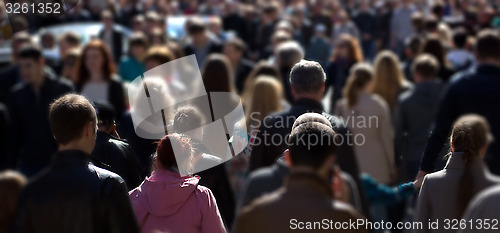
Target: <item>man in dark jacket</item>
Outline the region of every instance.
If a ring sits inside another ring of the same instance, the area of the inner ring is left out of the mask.
[[[110,11],[106,10],[101,14],[101,19],[103,23],[103,29],[99,33],[99,38],[105,42],[108,46],[113,56],[114,62],[119,62],[123,51],[123,39],[122,41],[123,34],[113,28],[113,15]]]
[[[285,151],[285,157],[289,158],[291,165],[291,171],[287,181],[284,186],[276,191],[257,199],[247,206],[243,208],[236,222],[235,233],[268,232],[293,232],[307,229],[307,222],[316,226],[315,222],[327,222],[327,229],[334,230],[334,224],[329,222],[345,222],[356,221],[364,218],[348,204],[333,199],[333,193],[331,188],[332,180],[332,170],[337,152],[337,144],[339,139],[326,118],[318,114],[306,114],[299,117],[295,122],[288,141],[290,149]],[[362,226],[360,229],[346,229],[345,232],[367,232]],[[326,229],[314,228],[313,232],[321,232]],[[314,115],[323,120],[312,119]]]
[[[127,191],[124,181],[116,174],[97,167],[90,163],[90,154],[94,148],[97,129],[97,119],[95,110],[89,102],[82,96],[74,94],[68,94],[58,99],[51,104],[49,113],[50,125],[54,137],[59,145],[59,149],[52,164],[32,180],[21,193],[19,203],[14,232],[22,233],[26,232],[45,232],[49,233],[62,232],[100,233],[115,232],[127,232],[134,233],[139,231],[135,216],[129,200]]]
[[[32,42],[30,36],[25,32],[19,32],[13,35],[11,46],[12,52],[12,58],[11,63],[4,67],[0,68],[0,102],[5,102],[11,88],[21,81],[21,78],[19,73],[18,58],[17,58],[19,50],[24,44]]]
[[[188,26],[187,30],[189,35],[190,41],[184,48],[185,55],[196,55],[196,59],[199,67],[203,67],[205,61],[211,53],[222,53],[222,44],[215,38],[211,38],[208,33],[205,23],[199,18],[192,18],[187,22]]]
[[[109,166],[109,170],[121,176],[125,181],[129,191],[136,187],[141,183],[141,168],[135,154],[129,144],[125,141],[112,135],[116,135],[114,119],[114,109],[110,104],[104,103],[95,103],[98,119],[98,129],[95,148],[92,153],[93,157],[102,163]],[[100,168],[108,169],[108,167],[102,167]]]
[[[27,176],[32,176],[49,164],[51,157],[57,150],[57,144],[52,135],[48,118],[48,105],[57,98],[65,94],[73,91],[73,87],[69,83],[57,78],[54,74],[44,69],[44,60],[40,48],[30,44],[27,44],[21,48],[18,54],[20,72],[23,82],[13,87],[8,97],[7,107],[10,113],[12,122],[9,137],[10,142],[9,144],[8,161],[9,167],[14,168],[18,167],[23,174]]]
[[[478,66],[475,72],[467,72],[461,77],[453,79],[441,99],[432,131],[427,143],[423,157],[418,178],[422,178],[426,174],[434,171],[434,164],[447,140],[451,130],[453,122],[461,115],[469,113],[475,113],[484,116],[490,124],[492,133],[496,138],[500,138],[500,108],[498,108],[498,102],[500,99],[500,80],[498,76],[500,73],[500,37],[497,32],[488,30],[480,32],[476,46],[476,53],[478,62]],[[491,172],[500,176],[500,142],[496,139],[489,147],[485,160]]]
[[[424,55],[417,56],[412,66],[413,76],[416,84],[415,88],[400,95],[398,102],[398,108],[396,116],[396,133],[395,137],[396,157],[401,158],[404,163],[406,174],[405,180],[412,181],[417,174],[420,164],[421,156],[426,144],[433,118],[438,106],[438,100],[444,85],[440,79],[436,79],[439,69],[439,64],[437,60],[433,55]]]
[[[252,61],[248,60],[243,57],[245,50],[245,45],[243,41],[237,37],[226,42],[224,46],[223,53],[228,59],[233,69],[234,74],[234,81],[237,92],[240,94],[242,93],[245,87],[245,83],[248,76],[252,71],[254,67],[254,63]]]

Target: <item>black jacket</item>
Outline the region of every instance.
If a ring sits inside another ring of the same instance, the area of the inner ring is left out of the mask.
[[[500,98],[500,80],[498,76],[500,73],[500,67],[484,64],[478,66],[475,72],[464,72],[461,77],[457,76],[451,80],[443,94],[440,101],[437,113],[433,126],[423,157],[421,166],[421,170],[429,172],[433,172],[435,168],[434,165],[444,145],[448,145],[447,141],[451,131],[454,121],[463,114],[474,113],[484,116],[488,121],[491,127],[491,132],[496,139],[489,147],[485,160],[491,172],[500,176],[500,143],[498,139],[500,136],[500,109],[498,106]]]
[[[10,117],[6,107],[1,102],[0,105],[0,170],[7,168],[7,160],[6,156],[7,152],[7,143],[8,133],[7,126],[10,125]]]
[[[211,168],[202,171],[195,174],[201,177],[199,184],[208,188],[211,190],[216,200],[222,218],[228,229],[231,229],[234,220],[235,208],[236,208],[233,194],[228,177],[225,166],[220,158],[210,154],[208,148],[198,140],[193,139],[191,140],[193,147],[195,156],[203,155],[200,160],[202,166],[211,167]],[[198,166],[198,170],[203,167]]]
[[[118,31],[113,29],[112,32],[112,38],[113,48],[109,48],[113,50],[112,51],[113,58],[115,62],[119,62],[121,58],[123,50],[123,39],[122,41],[123,35]],[[104,40],[104,29],[102,29],[99,33],[99,38],[102,40]]]
[[[240,62],[235,70],[235,82],[236,88],[238,93],[242,93],[245,87],[245,83],[248,76],[251,72],[255,66],[253,62],[249,60],[242,58]]]
[[[95,146],[92,154],[94,158],[110,167],[110,171],[114,172],[122,177],[125,181],[129,191],[136,187],[141,183],[141,168],[135,154],[130,146],[126,141],[118,139],[108,134],[98,131]]]
[[[124,182],[118,175],[95,166],[89,163],[90,155],[81,151],[69,150],[57,152],[53,163],[30,182],[21,193],[19,202],[18,211],[14,228],[14,232],[66,233],[71,232],[89,233],[128,232],[139,232],[138,226],[128,195]]]
[[[9,139],[8,166],[12,168],[16,168],[19,161],[22,164],[27,164],[38,168],[33,171],[35,173],[45,166],[49,164],[51,157],[57,150],[57,144],[51,132],[48,116],[50,103],[63,95],[73,91],[72,85],[65,81],[54,76],[52,73],[46,72],[45,80],[38,94],[35,93],[32,87],[29,83],[20,83],[13,87],[8,97],[7,106],[11,117],[12,123],[10,128]],[[33,174],[25,174],[29,176]]]
[[[0,70],[0,102],[2,102],[6,101],[6,97],[8,96],[10,89],[18,83],[20,82],[19,66],[15,65],[10,65],[1,69]]]

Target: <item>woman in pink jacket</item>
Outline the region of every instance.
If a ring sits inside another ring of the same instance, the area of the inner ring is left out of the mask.
[[[136,188],[129,193],[132,204],[142,233],[155,233],[159,232],[178,233],[225,233],[226,231],[219,212],[216,201],[210,189],[198,185],[199,177],[181,176],[177,164],[181,166],[187,166],[192,155],[192,149],[188,137],[177,134],[171,134],[162,138],[158,146],[154,159],[153,171],[150,177],[147,177],[140,186]],[[176,155],[179,160],[184,157],[183,161],[176,161]]]

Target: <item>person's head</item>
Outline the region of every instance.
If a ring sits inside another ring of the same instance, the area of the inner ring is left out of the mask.
[[[171,52],[168,47],[164,46],[153,46],[149,48],[144,57],[144,62],[146,70],[149,70],[156,67],[168,62],[172,61],[174,58]]]
[[[481,116],[473,114],[461,116],[454,124],[450,138],[451,150],[452,153],[460,153],[465,166],[465,171],[461,179],[458,195],[457,203],[460,210],[461,210],[457,217],[462,215],[469,202],[475,194],[473,191],[475,190],[471,172],[471,165],[475,160],[482,159],[485,155],[489,144],[492,142],[493,138],[491,134],[489,124],[485,118]]]
[[[89,42],[83,47],[82,51],[82,55],[77,63],[76,76],[78,81],[78,85],[82,85],[89,81],[92,74],[102,77],[107,81],[111,79],[112,74],[116,73],[116,69],[109,49],[103,41],[98,39],[94,39]]]
[[[326,75],[322,67],[318,62],[312,61],[302,60],[293,66],[291,70],[289,79],[291,87],[292,94],[296,100],[302,98],[310,98],[321,102],[325,88]]]
[[[216,54],[212,54],[206,60],[201,72],[205,88],[207,93],[212,92],[230,92],[235,93],[235,89],[232,76],[232,69],[228,60],[224,55]]]
[[[148,46],[148,41],[146,37],[143,33],[140,32],[132,34],[129,38],[129,52],[130,56],[131,56],[138,60],[142,60],[142,58],[147,50]]]
[[[56,38],[54,34],[52,32],[45,30],[41,29],[39,33],[40,33],[40,44],[43,49],[52,49],[55,47],[56,43]]]
[[[44,77],[44,69],[45,61],[42,52],[41,48],[33,44],[24,44],[20,49],[17,56],[18,58],[18,62],[20,74],[22,78],[25,82],[30,83],[36,85],[40,84]]]
[[[112,134],[115,124],[115,110],[113,106],[110,103],[106,102],[99,101],[94,103],[94,106],[96,110],[98,122],[98,131],[103,132],[107,134]]]
[[[132,22],[132,27],[133,31],[138,32],[142,32],[145,28],[145,19],[144,15],[140,14],[133,17]]]
[[[74,32],[66,32],[60,36],[58,42],[59,48],[59,52],[61,56],[64,56],[68,50],[79,47],[80,45],[80,37]]]
[[[15,215],[17,210],[17,205],[20,193],[23,188],[27,183],[27,179],[21,174],[15,171],[11,171],[7,170],[7,171],[0,172],[0,228],[0,232],[9,232],[11,226],[15,219]]]
[[[161,19],[160,15],[155,11],[148,11],[145,15],[145,24],[146,32],[150,32],[155,28],[157,28],[161,25],[158,25],[159,19]]]
[[[206,33],[206,27],[205,23],[202,19],[197,17],[193,17],[188,20],[187,25],[187,30],[188,34],[192,40],[193,44],[197,46],[201,46],[205,44],[208,39],[208,37]]]
[[[439,63],[436,58],[432,55],[428,54],[420,54],[413,62],[411,68],[415,82],[418,83],[425,81],[434,79],[438,75],[439,69]]]
[[[252,121],[256,120],[262,122],[263,118],[272,113],[281,110],[281,102],[283,98],[283,89],[282,84],[273,77],[262,75],[258,76],[253,85],[249,98],[245,103],[246,115],[246,124],[248,129],[253,122]]]
[[[294,41],[290,41],[282,43],[278,46],[275,53],[278,66],[281,68],[289,68],[293,67],[296,63],[304,59],[304,51],[300,44]]]
[[[346,60],[355,63],[364,61],[363,60],[363,56],[361,48],[356,38],[355,38],[350,35],[346,34],[341,34],[343,35],[340,35],[336,43],[334,51],[332,54],[331,61],[334,62],[338,60]]]
[[[422,40],[420,37],[416,36],[409,36],[405,41],[405,54],[408,58],[412,59],[416,57],[420,51],[420,49],[422,45]]]
[[[262,15],[264,22],[268,23],[278,19],[279,13],[280,8],[278,3],[276,1],[272,1],[268,3],[265,3],[262,7]]]
[[[13,35],[11,47],[13,56],[13,61],[16,62],[17,60],[17,56],[21,47],[26,44],[30,44],[31,43],[31,39],[30,35],[26,32],[22,31],[24,32],[18,32]]]
[[[317,173],[326,180],[329,179],[337,151],[336,134],[328,120],[322,115],[315,113],[305,113],[297,118],[292,128],[288,141],[289,148],[285,153],[285,157],[288,157],[292,169],[306,169]]]
[[[422,13],[423,12],[417,11],[411,15],[411,22],[413,29],[417,32],[421,32],[424,30],[425,26],[425,22],[424,17]]]
[[[193,139],[202,141],[203,131],[201,127],[205,124],[205,118],[198,108],[189,105],[187,106],[183,106],[176,109],[174,116],[173,123],[173,127],[175,132],[181,134],[185,134],[189,136]]]
[[[288,32],[284,30],[278,30],[274,32],[271,38],[272,45],[274,49],[278,48],[279,44],[280,46],[281,44],[291,40],[292,39],[292,35]]]
[[[443,3],[440,1],[436,1],[432,4],[431,9],[431,13],[435,16],[440,20],[444,15],[445,8]]]
[[[193,153],[193,149],[191,143],[190,138],[184,135],[175,133],[164,136],[159,142],[153,160],[153,170],[159,170],[157,169],[168,170],[172,170],[180,172],[181,170],[185,171],[190,167],[190,163]]]
[[[149,40],[152,45],[165,45],[167,42],[166,34],[165,33],[162,29],[158,28],[154,28],[150,30],[148,36],[149,36]]]
[[[428,15],[425,21],[425,28],[428,33],[436,33],[438,32],[438,28],[439,22],[437,18],[433,15]]]
[[[374,73],[373,69],[370,64],[364,63],[358,63],[351,68],[349,78],[348,76],[347,82],[343,90],[343,97],[346,99],[348,107],[351,108],[355,107],[358,102],[360,92],[369,92],[372,84]]]
[[[381,52],[376,56],[374,64],[374,75],[373,92],[381,96],[388,104],[391,109],[395,107],[397,100],[397,95],[405,85],[405,79],[403,74],[400,68],[400,63],[399,59],[396,54],[388,50],[386,50]]]
[[[282,83],[282,78],[280,72],[276,66],[266,61],[260,61],[253,69],[250,73],[246,79],[243,92],[241,96],[242,96],[242,102],[245,103],[247,99],[251,98],[252,89],[255,81],[258,76],[263,75],[264,75],[275,78],[278,82]]]
[[[69,50],[64,54],[63,59],[63,65],[61,73],[62,76],[68,79],[73,83],[77,83],[75,82],[77,81],[75,76],[76,68],[77,61],[78,61],[81,55],[81,50],[78,48],[74,48]]]
[[[109,10],[104,10],[101,14],[101,20],[105,28],[109,30],[110,29],[111,29],[113,22],[113,13]]]
[[[464,28],[457,28],[453,33],[453,44],[456,49],[464,49],[467,47],[468,37],[468,36]]]
[[[221,18],[217,16],[211,16],[208,23],[208,27],[210,31],[211,32],[216,35],[219,35],[222,31],[223,27]]]
[[[91,154],[95,145],[97,126],[97,117],[95,109],[85,97],[75,94],[68,94],[59,98],[52,103],[51,103],[49,111],[49,119],[52,132],[55,139],[59,145],[59,150],[71,149],[76,150],[80,150],[85,152]]]
[[[224,55],[232,62],[235,63],[239,62],[243,55],[245,50],[245,44],[242,39],[236,38],[234,38],[227,41],[224,46],[224,52],[223,50]]]
[[[492,63],[500,66],[500,37],[498,32],[491,30],[484,30],[479,33],[475,48],[476,57],[478,61],[483,63],[487,62],[488,63]]]
[[[448,67],[448,63],[446,59],[446,53],[445,48],[439,37],[438,37],[434,35],[430,35],[425,41],[422,47],[421,52],[422,53],[426,53],[431,54],[437,59],[439,63],[441,68],[443,68]]]

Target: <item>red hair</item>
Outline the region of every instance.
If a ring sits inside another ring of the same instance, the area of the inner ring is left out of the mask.
[[[178,168],[178,164],[185,164],[186,161],[190,161],[193,151],[190,141],[189,137],[175,133],[174,134],[170,134],[163,137],[158,144],[154,161],[154,169],[162,168],[163,169],[174,168]],[[177,158],[184,160],[182,161],[176,161],[176,154],[177,152]]]
[[[95,49],[99,50],[104,60],[102,67],[102,72],[104,76],[107,81],[111,80],[112,74],[116,73],[116,68],[110,51],[108,47],[102,40],[98,39],[93,39],[84,46],[82,50],[81,55],[77,62],[75,69],[76,85],[82,87],[90,78],[90,73],[85,64],[86,57],[87,55],[87,51],[91,49]]]

